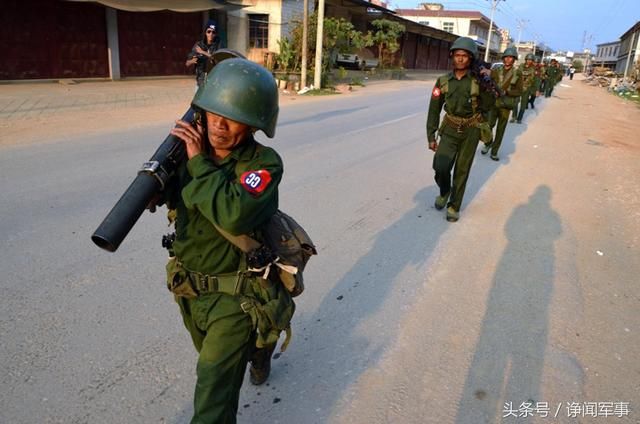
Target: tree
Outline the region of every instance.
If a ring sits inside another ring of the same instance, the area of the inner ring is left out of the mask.
[[[371,23],[376,30],[372,37],[373,43],[377,45],[378,49],[378,55],[379,65],[384,68],[394,66],[395,58],[394,54],[398,51],[400,46],[399,39],[400,35],[405,32],[405,26],[397,22],[385,19],[378,19],[371,22]]]
[[[576,59],[574,61],[573,59],[572,66],[577,70],[575,71],[579,73],[583,71],[584,65],[581,59]]]

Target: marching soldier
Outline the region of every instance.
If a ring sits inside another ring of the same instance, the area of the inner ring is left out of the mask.
[[[489,109],[485,105],[485,91],[481,91],[479,82],[470,72],[472,62],[477,56],[477,46],[471,38],[459,37],[450,48],[450,55],[453,65],[453,71],[438,78],[431,94],[426,128],[429,149],[435,152],[433,163],[435,178],[440,193],[435,200],[435,208],[440,210],[447,206],[446,217],[447,221],[454,222],[458,220],[463,197],[480,136],[480,129],[484,122],[482,112]],[[443,106],[446,113],[440,124],[440,114]],[[440,143],[436,142],[437,133],[440,137]],[[451,174],[453,168],[453,185]]]
[[[517,52],[515,47],[508,47],[504,52],[502,56],[503,66],[493,69],[490,76],[503,91],[505,95],[498,98],[490,113],[490,125],[492,129],[497,124],[495,135],[493,141],[485,144],[481,151],[483,155],[491,151],[491,159],[495,161],[499,161],[498,151],[501,145],[511,111],[516,108],[518,98],[522,93],[522,77],[519,70],[513,66],[517,56]]]
[[[545,97],[547,98],[551,96],[555,86],[559,81],[562,77],[562,72],[556,59],[552,59],[549,66],[546,70],[545,77]]]
[[[534,62],[534,55],[530,53],[525,56],[525,63],[519,66],[519,70],[522,75],[522,92],[520,104],[520,109],[517,115],[517,123],[521,123],[525,110],[531,102],[531,98],[535,99],[537,87],[536,80],[536,68]]]
[[[175,238],[169,247],[170,259],[167,265],[167,281],[198,354],[193,423],[235,423],[240,390],[248,361],[251,362],[250,379],[253,384],[263,384],[269,375],[271,356],[280,333],[288,324],[294,310],[294,303],[282,284],[274,284],[248,271],[247,258],[230,240],[230,235],[255,234],[259,237],[261,228],[278,209],[278,188],[283,172],[283,163],[276,151],[257,142],[253,134],[259,129],[270,138],[274,137],[278,114],[278,92],[273,76],[265,68],[245,59],[233,58],[216,65],[192,101],[193,107],[203,112],[195,123],[179,120],[171,133],[183,141],[188,159],[168,183],[161,203],[166,202],[169,209],[169,218],[176,228]]]

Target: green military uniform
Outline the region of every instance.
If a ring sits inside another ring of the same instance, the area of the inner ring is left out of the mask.
[[[517,121],[519,124],[522,120],[525,110],[530,102],[532,96],[535,98],[537,88],[536,79],[536,68],[533,62],[533,55],[527,55],[525,63],[520,65],[518,69],[522,76],[522,92],[519,106],[519,110],[517,113]],[[518,110],[517,106],[514,111]]]
[[[447,205],[447,220],[456,221],[461,207],[466,186],[480,136],[480,127],[484,121],[481,113],[482,109],[482,99],[480,95],[480,86],[468,69],[466,74],[458,80],[453,71],[438,78],[431,95],[426,126],[427,138],[429,142],[435,142],[437,132],[441,138],[433,159],[433,168],[435,172],[435,180],[439,188],[440,194],[436,200],[436,208],[440,209]],[[477,53],[474,41],[463,37],[455,41],[450,50],[452,52],[457,49],[466,50],[474,57]],[[440,116],[443,106],[446,113],[440,125]],[[453,185],[451,176],[453,168]]]
[[[261,241],[261,228],[278,209],[278,188],[283,172],[282,162],[275,150],[257,143],[250,134],[224,158],[217,160],[205,153],[195,155],[181,166],[169,182],[164,194],[176,232],[167,267],[168,284],[179,306],[183,321],[199,354],[196,371],[197,375],[192,423],[235,423],[240,390],[248,361],[256,350],[270,349],[268,360],[281,331],[287,330],[295,307],[290,295],[282,285],[266,280],[247,271],[246,256],[219,231],[234,235],[247,234]],[[263,130],[270,138],[274,135],[277,113],[277,91],[273,78],[264,68],[242,59],[229,59],[218,64],[194,99],[194,106]],[[265,97],[276,102],[265,106]],[[255,112],[253,122],[251,111]]]
[[[556,84],[557,84],[562,77],[562,73],[555,60],[552,60],[551,64],[546,68],[545,79],[545,97],[550,97]]]
[[[498,152],[501,145],[511,111],[516,107],[518,98],[522,93],[522,77],[519,70],[514,65],[508,69],[503,65],[492,70],[491,77],[504,92],[506,94],[498,99],[492,109],[489,115],[489,124],[492,129],[496,125],[496,130],[494,138],[492,142],[486,144],[482,150],[482,154],[486,154],[490,149],[492,160],[499,160]],[[517,57],[516,49],[510,46],[503,54],[503,58],[508,56]]]
[[[546,72],[547,66],[540,62],[538,60],[536,64],[537,68],[537,73],[538,81],[539,85],[538,90],[541,94],[544,94],[546,86]]]

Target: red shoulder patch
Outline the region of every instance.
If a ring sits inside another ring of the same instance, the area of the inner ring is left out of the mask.
[[[441,95],[441,89],[436,86],[435,85],[432,91],[432,96],[437,98],[438,97]]]
[[[240,183],[244,189],[253,195],[258,195],[262,193],[268,186],[271,181],[271,177],[270,173],[266,170],[262,169],[262,170],[247,171],[242,174],[240,178]]]

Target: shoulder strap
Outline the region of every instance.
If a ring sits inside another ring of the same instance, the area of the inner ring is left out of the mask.
[[[440,86],[440,89],[441,93],[447,93],[448,89],[448,79],[447,75],[443,75],[438,78],[438,82]]]

